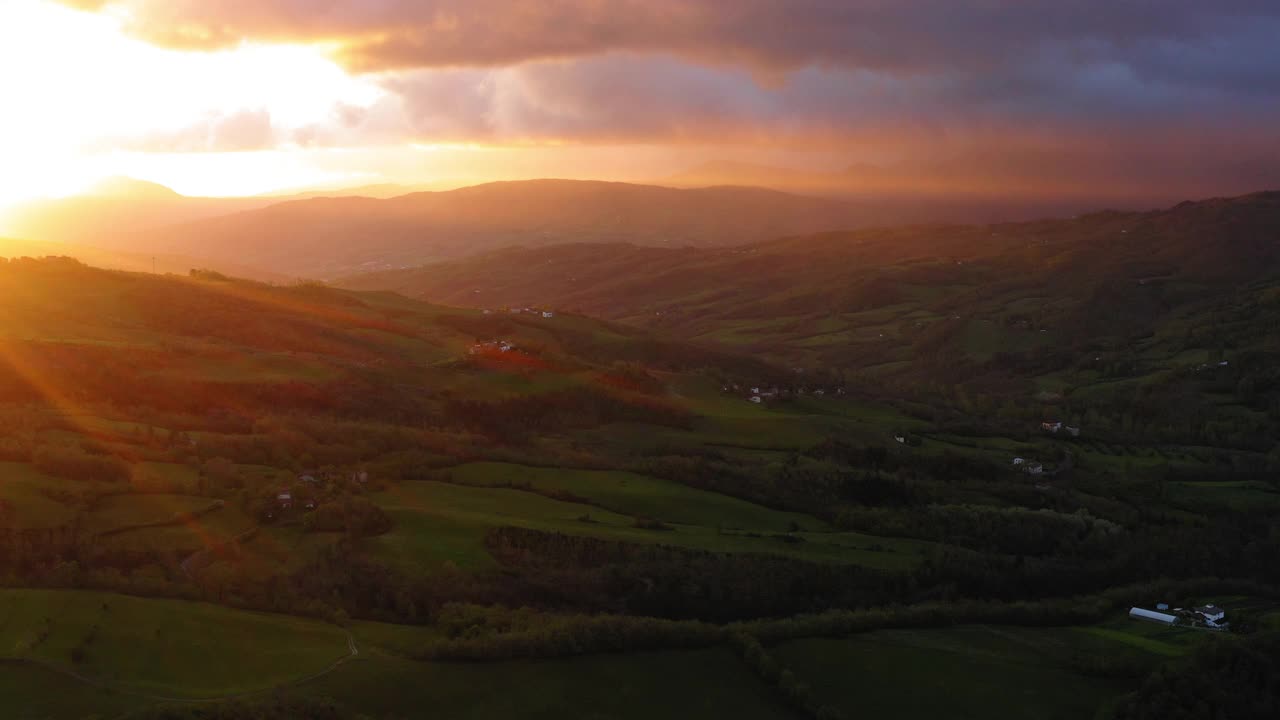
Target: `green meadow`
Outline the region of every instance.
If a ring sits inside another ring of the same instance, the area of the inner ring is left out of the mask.
[[[330,674],[299,687],[297,692],[324,697],[377,716],[458,718],[464,720],[587,718],[598,720],[648,720],[652,718],[738,718],[742,720],[801,720],[771,689],[758,681],[738,658],[725,649],[633,653],[550,660],[483,663],[443,663],[406,660],[375,646]]]
[[[1094,717],[1098,709],[1132,688],[1132,682],[1094,677],[1079,667],[1093,658],[1113,658],[1118,654],[1128,654],[1136,665],[1153,667],[1165,658],[1111,638],[1073,628],[1022,628],[991,626],[973,626],[941,629],[876,631],[840,639],[808,639],[784,643],[775,649],[775,656],[802,681],[810,684],[820,700],[832,704],[852,717],[922,719],[986,720],[995,717],[1017,720],[1071,720]]]
[[[183,698],[215,697],[263,691],[320,672],[349,653],[345,633],[338,627],[299,617],[242,611],[209,604],[163,599],[149,599],[90,591],[0,590],[0,656],[8,660],[29,660],[82,676],[126,693]]]
[[[805,530],[824,530],[826,525],[808,515],[773,510],[738,499],[639,474],[616,471],[597,471],[534,467],[492,462],[460,465],[448,470],[451,482],[480,487],[527,486],[539,492],[566,493],[587,499],[593,504],[617,513],[649,517],[673,523],[769,532],[784,532],[793,526]]]
[[[630,542],[663,544],[710,551],[767,553],[820,562],[850,563],[895,570],[914,565],[930,543],[849,532],[796,532],[803,542],[784,542],[781,537],[730,531],[699,525],[672,524],[668,531],[637,528],[634,517],[586,505],[558,500],[515,489],[472,487],[436,482],[404,483],[379,495],[376,501],[389,512],[395,524],[390,533],[371,539],[367,545],[375,556],[407,568],[437,570],[447,562],[462,568],[492,567],[493,561],[482,544],[486,532],[493,527],[511,526]]]

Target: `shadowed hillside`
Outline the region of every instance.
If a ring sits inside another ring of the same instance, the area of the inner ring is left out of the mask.
[[[1230,292],[1236,284],[1267,278],[1276,271],[1280,248],[1280,193],[1183,203],[1165,210],[1142,213],[1102,212],[1071,219],[983,226],[918,226],[794,237],[727,249],[679,249],[583,244],[541,248],[521,247],[421,268],[364,275],[343,281],[351,287],[388,289],[438,301],[490,307],[527,303],[547,304],[663,330],[683,337],[725,341],[776,356],[851,364],[892,353],[895,341],[867,343],[866,332],[891,327],[893,338],[924,333],[935,322],[955,315],[1000,314],[987,319],[1004,322],[1000,304],[1024,298],[1025,314],[1053,324],[1056,341],[1126,335],[1146,328],[1177,305]]]
[[[619,320],[685,340],[727,348],[819,372],[836,373],[873,393],[951,404],[966,415],[976,411],[972,396],[985,396],[981,422],[996,422],[993,404],[1010,401],[1029,415],[1079,413],[1092,407],[1117,428],[1142,416],[1157,436],[1209,443],[1225,441],[1262,448],[1280,418],[1274,365],[1280,353],[1274,330],[1280,323],[1280,192],[1210,200],[1147,213],[1102,212],[1070,220],[998,225],[919,227],[797,237],[731,249],[685,250],[587,245],[516,249],[420,269],[354,278],[352,287],[382,287],[433,300],[491,307],[537,303]],[[969,398],[940,399],[946,386],[963,386]]]

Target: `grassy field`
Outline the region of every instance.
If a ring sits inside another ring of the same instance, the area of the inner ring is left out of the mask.
[[[209,506],[213,501],[208,498],[162,495],[127,495],[110,498],[105,519],[96,510],[93,516],[104,528],[116,522],[115,527],[125,529],[99,538],[99,542],[108,544],[115,549],[166,549],[181,552],[191,552],[232,538],[254,527],[254,522],[235,504],[225,504],[198,517],[178,524],[129,528],[128,519],[155,518],[143,522],[155,522],[171,519],[175,512],[185,507],[200,509]]]
[[[35,660],[84,675],[124,691],[174,697],[203,697],[250,692],[274,687],[319,672],[348,653],[347,643],[342,629],[316,621],[288,616],[240,611],[202,603],[142,598],[86,591],[0,590],[0,658]]]
[[[483,537],[488,529],[505,525],[631,542],[666,544],[713,551],[772,553],[816,561],[852,563],[894,569],[913,566],[929,543],[851,533],[802,532],[803,543],[785,543],[774,537],[722,532],[715,528],[693,525],[673,525],[669,532],[636,528],[632,517],[580,504],[560,501],[517,490],[468,487],[434,482],[406,483],[379,495],[376,500],[394,518],[394,530],[371,541],[374,555],[403,567],[433,571],[448,562],[463,568],[485,568],[493,562],[483,547]]]
[[[978,626],[941,629],[880,631],[839,639],[811,639],[788,642],[776,648],[776,656],[802,680],[811,684],[819,698],[840,708],[851,717],[890,718],[935,718],[987,720],[992,717],[1037,720],[1090,718],[1109,701],[1132,689],[1133,683],[1090,677],[1072,668],[1072,656],[1127,653],[1154,665],[1163,658],[1131,645],[1071,628],[1017,628]]]
[[[123,494],[110,496],[99,501],[88,515],[86,525],[93,532],[105,532],[152,523],[171,521],[180,513],[199,513],[211,507],[214,502],[211,498],[191,495],[157,494]],[[225,507],[216,512],[229,510]]]
[[[88,718],[115,718],[139,709],[148,703],[143,699],[105,689],[99,689],[47,669],[19,663],[0,661],[0,715],[15,720],[78,720]]]
[[[47,491],[53,490],[75,495],[81,491],[81,483],[45,476],[28,463],[2,462],[0,466],[0,500],[10,509],[2,516],[6,525],[18,528],[43,528],[63,526],[70,523],[75,514],[75,509],[62,501],[51,496]]]
[[[742,529],[766,532],[783,532],[793,525],[805,530],[824,530],[825,525],[811,516],[774,510],[730,497],[689,487],[673,482],[627,472],[574,470],[554,468],[539,468],[503,463],[471,463],[450,469],[451,481],[473,486],[528,485],[540,491],[558,491],[589,499],[594,504],[618,513],[650,517],[673,523]]]
[[[327,697],[375,716],[410,717],[434,717],[469,720],[589,718],[593,720],[647,720],[653,718],[734,718],[740,720],[780,720],[797,717],[730,652],[722,649],[595,656],[570,659],[473,664],[416,662],[396,657],[375,647],[323,678],[300,687],[297,691]]]
[[[74,591],[0,590],[0,716],[24,720],[124,716],[143,707],[171,703],[163,697],[209,697],[271,690],[329,699],[373,717],[418,717],[428,708],[431,716],[455,718],[564,718],[734,717],[749,720],[783,720],[796,717],[726,649],[653,652],[540,661],[518,661],[476,664],[413,661],[403,655],[437,635],[433,629],[360,622],[351,625],[361,651],[357,657],[314,679],[292,683],[324,670],[348,651],[341,629],[309,620],[233,610],[203,604]],[[71,678],[58,670],[80,674],[104,686]],[[48,666],[15,663],[17,658],[36,659]],[[76,647],[83,648],[80,663],[71,658]],[[98,630],[90,642],[84,640],[94,626]]]

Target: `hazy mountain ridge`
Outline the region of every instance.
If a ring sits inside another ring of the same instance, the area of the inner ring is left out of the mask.
[[[140,250],[189,254],[207,258],[214,264],[230,262],[294,276],[331,277],[371,269],[406,266],[515,245],[549,245],[577,241],[634,243],[663,246],[728,246],[785,235],[865,225],[866,213],[845,203],[754,188],[716,188],[689,190],[593,181],[541,180],[493,183],[449,191],[416,193],[388,199],[348,197],[311,199],[288,202],[211,219],[139,232],[110,241],[113,247],[126,245]]]
[[[546,248],[514,248],[437,265],[352,278],[343,282],[353,287],[389,289],[437,301],[488,307],[534,303],[578,309],[589,314],[662,328],[676,336],[722,342],[781,357],[817,363],[862,364],[905,359],[908,345],[854,339],[860,328],[886,322],[858,315],[905,304],[923,313],[909,320],[912,332],[877,329],[871,339],[897,337],[906,344],[919,328],[955,315],[1007,317],[998,307],[1021,298],[1041,298],[1021,303],[1053,325],[1057,342],[1079,342],[1093,334],[1129,336],[1197,298],[1228,296],[1237,285],[1271,277],[1280,257],[1280,193],[1260,193],[1241,197],[1201,201],[1145,213],[1102,212],[1073,219],[983,226],[925,226],[866,230],[780,239],[732,249],[673,249],[579,244]]]

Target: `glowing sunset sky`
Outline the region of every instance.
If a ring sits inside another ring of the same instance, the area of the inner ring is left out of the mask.
[[[163,183],[187,194],[233,195],[304,186],[473,181],[492,178],[545,176],[652,179],[718,158],[828,171],[859,163],[910,166],[963,185],[985,177],[994,185],[1043,180],[1051,187],[1114,187],[1116,194],[1229,193],[1280,186],[1280,3],[1267,1],[1098,0],[327,0],[0,0],[0,204],[39,194],[68,192],[104,175],[126,174]]]

